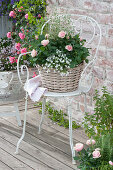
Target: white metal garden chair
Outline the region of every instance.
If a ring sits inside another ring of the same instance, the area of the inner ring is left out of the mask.
[[[74,18],[73,23],[76,26],[75,33],[79,33],[81,34],[79,35],[83,37],[84,35],[92,33],[92,35],[89,39],[87,43],[84,45],[87,47],[91,47],[91,45],[95,38],[97,42],[94,51],[96,52],[93,54],[91,54],[90,59],[92,55],[93,57],[89,63],[86,66],[83,71],[81,75],[81,79],[80,79],[78,88],[77,90],[72,92],[64,93],[46,92],[43,97],[42,108],[42,113],[41,120],[39,126],[39,134],[40,132],[44,117],[45,109],[46,98],[48,97],[52,97],[57,98],[61,97],[66,99],[68,108],[69,124],[69,128],[70,144],[72,155],[72,163],[74,164],[75,162],[73,158],[75,155],[74,146],[73,148],[72,130],[72,109],[71,105],[73,100],[75,100],[74,96],[85,95],[85,111],[87,106],[86,101],[86,95],[90,90],[93,84],[94,78],[93,71],[93,67],[97,59],[97,54],[101,40],[101,29],[98,23],[93,18],[86,16],[80,16],[72,15],[72,18]],[[26,120],[27,108],[27,100],[28,94],[26,91],[26,95],[25,112],[24,121],[23,132],[21,137],[17,144],[16,153],[18,153],[19,146],[24,137],[25,133]],[[21,80],[19,70],[19,61],[22,55],[25,55],[21,53],[18,59],[18,65],[17,67],[18,71],[18,75],[21,82]],[[51,18],[43,25],[42,29],[42,33],[46,24],[50,22],[52,18]],[[29,71],[27,75],[27,81],[29,78]],[[89,26],[90,29],[88,29],[88,24]],[[62,15],[58,15],[61,17],[62,17]],[[26,53],[30,53],[32,52],[28,52]],[[85,34],[84,32],[85,30]],[[86,36],[85,38],[87,38]]]
[[[18,124],[18,126],[19,126],[23,125],[21,124],[21,120],[18,107],[18,103],[20,99],[24,98],[24,95],[25,93],[23,89],[22,85],[18,80],[17,78],[17,82],[14,82],[14,73],[12,72],[0,72],[0,102],[1,106],[0,111],[0,117],[6,117],[15,116],[17,120]],[[10,107],[12,109],[9,109],[9,104],[12,104],[14,108]],[[5,108],[5,109],[3,109],[3,105]],[[8,107],[7,105],[8,103]],[[6,108],[7,107],[7,110]],[[4,110],[6,111],[3,111]]]

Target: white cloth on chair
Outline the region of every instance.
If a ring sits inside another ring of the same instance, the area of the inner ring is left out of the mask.
[[[26,82],[24,87],[25,91],[27,91],[31,99],[31,100],[35,102],[35,101],[39,101],[41,97],[47,90],[46,88],[40,87],[41,83],[41,79],[40,75],[39,75],[35,77],[30,79]]]

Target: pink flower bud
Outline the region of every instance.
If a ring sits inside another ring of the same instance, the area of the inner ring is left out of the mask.
[[[68,51],[72,51],[73,49],[74,48],[70,45],[68,45],[64,48],[68,50]]]
[[[81,143],[77,143],[74,148],[75,150],[75,151],[79,152],[83,149],[84,145]]]
[[[33,77],[32,75],[33,78],[37,76],[35,72],[33,72]]]
[[[46,38],[48,39],[49,38],[49,34],[46,34],[45,37]]]
[[[28,14],[27,15],[26,13],[25,18],[28,19]]]
[[[62,32],[59,32],[58,37],[63,38],[65,37],[66,33],[64,31],[60,31]]]
[[[86,143],[88,145],[92,145],[90,144],[94,145],[96,143],[95,140],[91,139],[89,140],[87,140]]]
[[[19,50],[18,52],[17,50],[17,54],[20,54]]]
[[[41,16],[42,15],[38,14],[38,18],[41,18]]]
[[[41,44],[44,46],[47,46],[49,42],[49,40],[44,40],[42,42],[41,40]]]
[[[11,32],[8,32],[7,35],[8,38],[11,38]]]
[[[35,35],[35,39],[37,40],[38,39],[38,35]]]
[[[80,39],[81,42],[83,40],[81,36]]]

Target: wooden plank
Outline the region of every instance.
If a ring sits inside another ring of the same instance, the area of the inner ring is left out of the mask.
[[[3,149],[0,147],[0,160],[6,164],[10,167],[12,167],[12,169],[16,170],[16,168],[19,168],[21,170],[27,170],[25,169],[29,170],[33,170],[33,169],[27,166],[23,163],[17,159],[15,158]]]
[[[63,169],[69,170],[73,169],[69,167],[59,160],[57,160],[49,155],[50,154],[47,154],[40,149],[38,145],[37,140],[36,138],[28,134],[26,134],[25,138],[21,145],[20,146],[21,149],[27,151],[25,152],[30,153],[31,156],[35,156],[36,158],[37,159],[41,161],[42,161],[49,166],[51,166],[51,168],[54,167],[54,169],[58,170],[59,169]],[[8,133],[12,133],[13,139],[11,137],[7,137],[7,140],[14,144],[15,146],[16,141],[16,137],[14,136],[19,136],[20,134],[20,132],[18,132],[18,129],[16,129],[12,127],[11,127],[10,131],[8,128],[7,131],[7,132],[6,134],[2,134],[3,135],[5,135],[6,137],[7,134]],[[39,152],[38,154],[37,150],[38,148]],[[48,151],[47,147],[46,150]],[[2,121],[1,124],[3,121],[2,119]],[[12,128],[12,132],[11,130]],[[31,144],[30,142],[31,140]],[[24,142],[25,141],[27,142]],[[55,151],[54,152],[55,154]],[[0,134],[1,135],[1,133]]]
[[[45,165],[33,157],[30,156],[30,155],[23,151],[21,151],[21,156],[20,154],[16,155],[14,154],[15,150],[15,145],[14,145],[5,139],[0,137],[0,147],[4,148],[4,150],[5,150],[12,155],[12,156],[21,161],[25,164],[36,170],[37,170],[41,169],[39,170],[51,169],[49,168]],[[38,157],[38,154],[37,155]]]
[[[67,129],[58,125],[50,120],[47,116],[49,115],[45,114],[44,121],[42,127],[44,130],[44,125],[46,125],[50,127],[51,129],[55,129],[56,130],[63,135],[63,133],[65,137],[66,135],[69,139],[69,131],[68,127]],[[37,108],[30,109],[28,112],[27,120],[32,124],[36,124],[38,127],[38,123],[36,122],[40,122],[41,116],[42,115],[38,114],[38,108],[39,110],[38,106]],[[83,129],[81,128],[77,128],[79,129],[73,129],[73,138],[79,142],[87,143],[86,142],[86,141],[88,138],[85,133]],[[64,142],[66,142],[65,140],[64,138]],[[67,142],[68,144],[68,141]]]
[[[35,129],[29,130],[27,126],[28,132],[27,130],[26,137],[28,139],[24,139],[31,144],[36,147],[38,146],[39,150],[40,149],[44,152],[50,155],[58,160],[59,160],[63,162],[67,165],[74,168],[73,164],[72,166],[71,157],[71,153],[69,143],[65,146],[61,140],[60,146],[62,142],[62,151],[61,148],[59,150],[58,144],[56,148],[57,139],[55,143],[55,144],[51,146],[50,142],[47,142],[48,140],[45,138],[50,138],[50,141],[53,140],[49,137],[53,134],[54,134],[53,130],[49,131],[49,132],[45,137],[45,134],[43,140],[40,140],[38,136],[37,138],[37,126]],[[68,148],[69,153],[68,153],[66,148]],[[27,132],[28,134],[29,132],[29,138],[28,136]],[[30,123],[30,127],[32,126]],[[33,136],[36,138],[31,137]],[[51,128],[49,127],[48,127],[49,129]],[[41,136],[43,135],[38,135]],[[36,135],[35,133],[36,131]],[[47,148],[49,149],[46,149]]]
[[[7,165],[1,161],[0,162],[0,170],[14,170],[11,168]]]
[[[38,130],[37,122],[39,122],[40,118],[41,114],[40,116],[37,112],[37,109],[30,109],[32,110],[28,110],[27,121],[30,123],[27,123],[27,132],[32,135],[33,135],[41,140],[46,142],[47,143],[52,145],[53,146],[56,139],[57,140],[61,142],[55,145],[57,146],[54,146],[55,147],[61,150],[61,149],[63,150],[64,146],[63,148],[64,143],[68,145],[69,146],[69,130],[64,128],[65,127],[59,127],[58,125],[54,125],[55,124],[51,123],[49,119],[48,119],[46,115],[45,114],[45,118],[46,120],[44,121],[47,125],[43,124],[42,128],[44,129],[42,131],[43,135],[38,136],[36,135]],[[86,141],[85,138],[84,140],[82,135],[81,134],[81,140],[79,140],[80,138],[79,136],[80,132],[79,133],[76,133],[76,135],[74,139],[74,144],[78,142],[83,142],[83,140],[85,144]],[[68,151],[65,151],[65,148],[64,150],[67,154],[71,155],[70,148],[70,147],[68,147]],[[12,118],[8,118],[8,121],[11,121],[12,123],[16,124],[16,122],[14,123],[14,119]],[[50,138],[53,136],[53,139]],[[49,123],[50,125],[49,127],[48,125]],[[75,132],[79,131],[79,130],[75,130],[77,131]],[[54,126],[54,129],[53,126],[52,128],[53,124]],[[80,130],[80,131],[82,130],[80,128]],[[65,130],[65,134],[64,132]]]
[[[66,143],[60,140],[56,140],[54,136],[52,136],[59,132],[60,131],[57,131],[54,129],[50,127],[47,127],[46,125],[45,129],[43,129],[41,134],[39,136],[38,131],[38,126],[34,124],[35,122],[33,121],[34,119],[33,115],[35,115],[34,113],[31,118],[31,116],[29,116],[31,111],[28,110],[27,120],[31,122],[29,124],[27,121],[26,127],[26,131],[29,135],[33,135],[32,136],[37,138],[38,139],[39,139],[44,142],[45,142],[50,145],[56,148],[57,149],[58,149],[64,153],[68,154],[69,156],[70,154],[70,161],[71,159],[71,152],[69,143],[70,142]],[[14,121],[14,118],[7,117],[9,118],[4,118],[6,119],[12,123],[16,124],[16,122],[14,123],[15,119]],[[36,123],[37,125],[37,122]],[[67,139],[68,141],[68,138]]]

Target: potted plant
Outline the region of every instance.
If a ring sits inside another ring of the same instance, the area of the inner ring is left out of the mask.
[[[30,57],[30,62],[33,63],[38,66],[42,79],[42,83],[44,87],[48,88],[49,91],[62,92],[67,92],[76,90],[78,86],[79,79],[84,66],[84,60],[87,64],[88,60],[87,58],[89,55],[89,49],[84,46],[85,40],[80,38],[79,34],[71,34],[71,33],[64,30],[60,30],[57,35],[54,36],[50,34],[45,34],[39,35],[37,39],[34,39],[34,41],[30,43],[30,48],[32,57]]]

